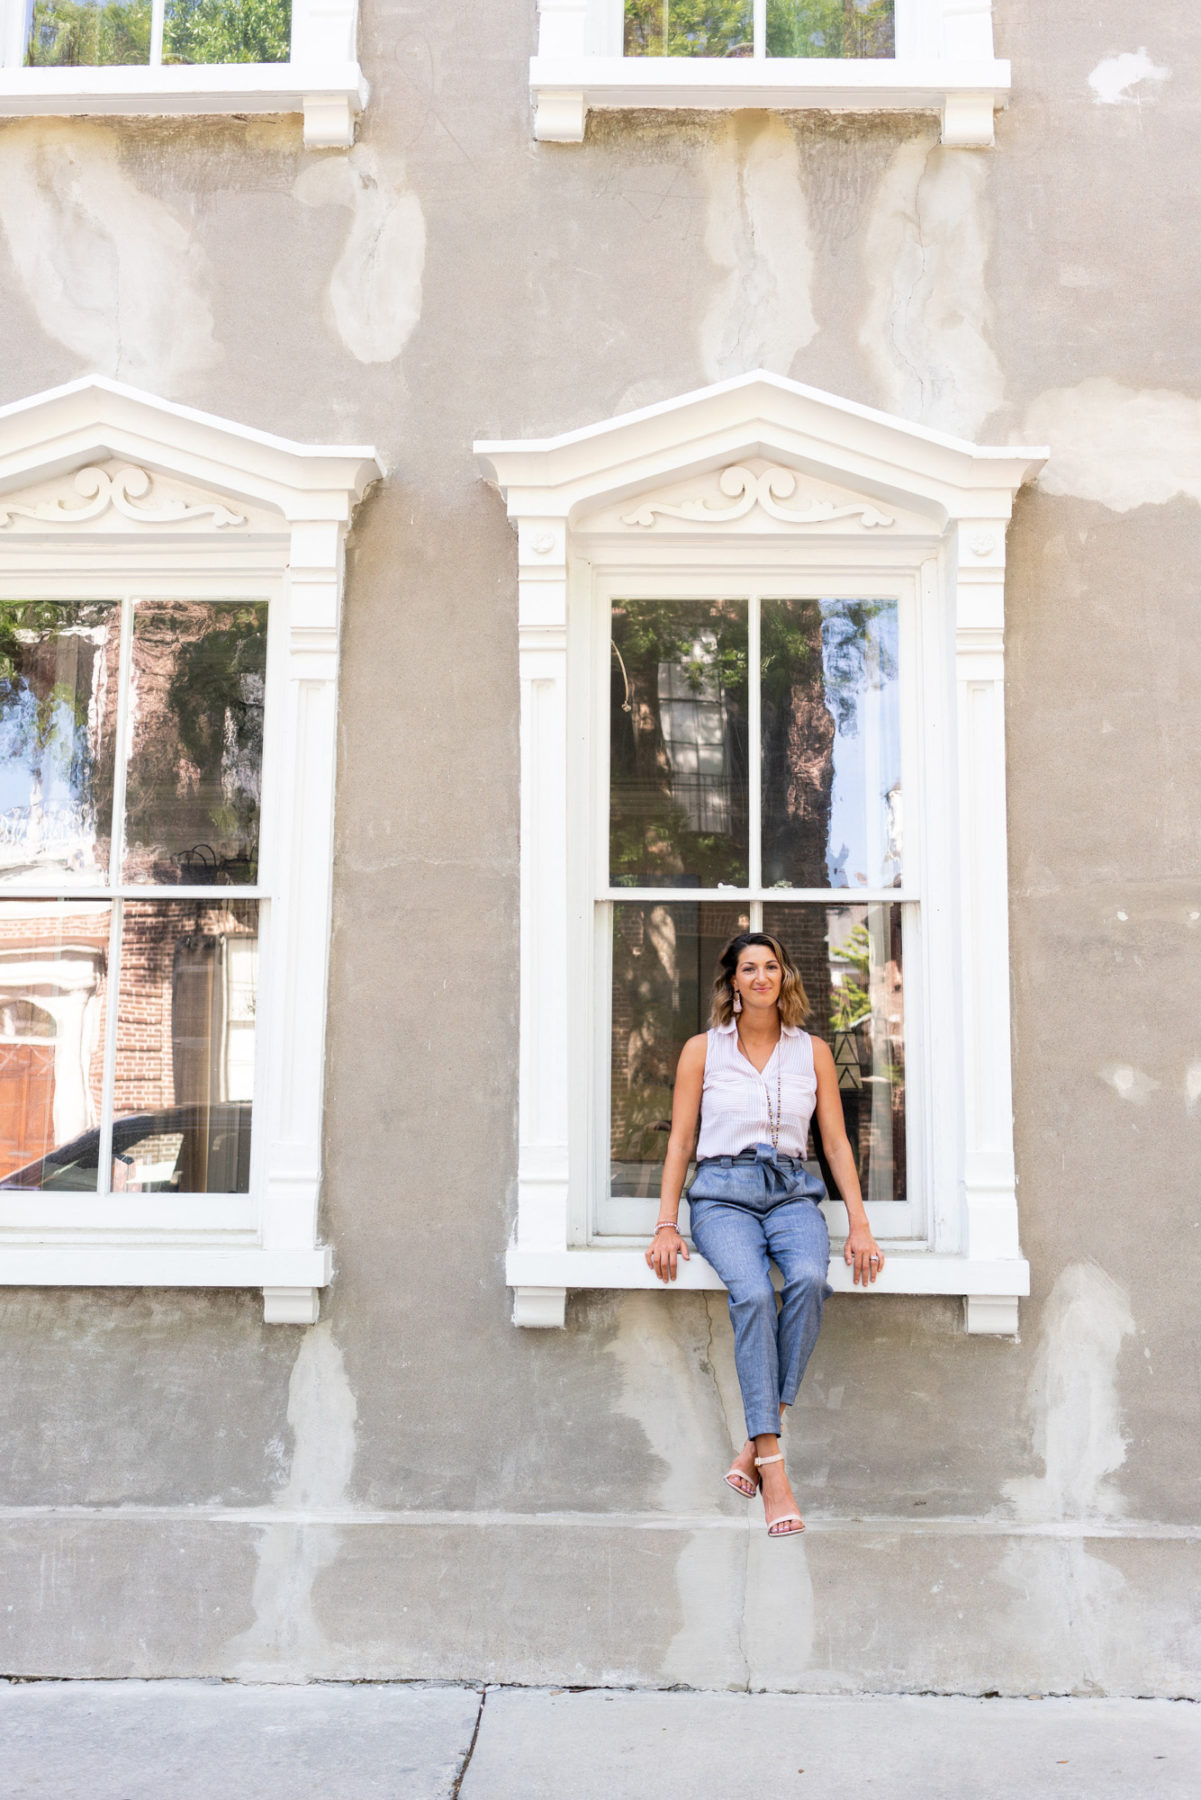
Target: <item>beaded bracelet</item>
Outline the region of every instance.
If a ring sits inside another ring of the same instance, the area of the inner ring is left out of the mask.
[[[677,1221],[671,1220],[666,1220],[658,1223],[655,1228],[655,1235],[659,1231],[667,1228],[678,1229]]]

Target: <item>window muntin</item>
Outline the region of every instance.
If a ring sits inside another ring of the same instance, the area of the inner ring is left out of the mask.
[[[157,66],[179,64],[208,65],[287,63],[291,53],[291,0],[32,0],[23,55],[27,67]]]
[[[623,55],[641,57],[892,59],[895,54],[894,0],[624,0]]]
[[[258,947],[266,896],[257,888],[268,608],[266,602],[126,597],[104,602],[0,602],[0,643],[8,653],[0,699],[0,799],[67,790],[75,836],[48,861],[38,805],[25,800],[5,811],[8,897],[0,901],[0,998],[15,1010],[41,1006],[56,1020],[53,1048],[32,1068],[33,1045],[0,1047],[0,1188],[94,1193],[98,1201],[127,1194],[249,1194]],[[180,1141],[171,1167],[121,1147],[131,1132]],[[109,863],[122,869],[122,883],[110,883]]]
[[[765,929],[780,937],[799,963],[813,1006],[810,1027],[834,1052],[845,1118],[875,1228],[896,1235],[915,1229],[906,1116],[904,946],[920,929],[915,852],[901,883],[902,749],[908,731],[906,615],[899,595],[795,597],[776,591],[732,599],[631,599],[615,592],[604,610],[609,631],[609,885],[596,898],[600,1001],[608,1019],[606,1177],[601,1183],[597,1230],[619,1234],[644,1230],[665,1154],[676,1063],[686,1037],[706,1028],[714,966],[721,947],[737,929]],[[690,728],[672,710],[683,704],[697,716]],[[746,818],[737,836],[723,825]]]

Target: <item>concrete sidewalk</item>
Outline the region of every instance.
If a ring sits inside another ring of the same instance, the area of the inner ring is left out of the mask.
[[[907,1800],[1196,1800],[1201,1764],[1201,1706],[1186,1702],[1106,1700],[996,1700],[497,1689],[369,1684],[255,1687],[205,1682],[52,1682],[0,1683],[0,1792],[5,1800],[386,1800],[718,1800],[754,1793],[840,1800],[864,1790]]]

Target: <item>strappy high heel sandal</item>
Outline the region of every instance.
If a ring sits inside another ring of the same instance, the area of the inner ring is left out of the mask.
[[[742,1498],[752,1500],[760,1489],[760,1479],[757,1474],[752,1480],[735,1462],[723,1478],[728,1487]]]
[[[798,1512],[784,1514],[767,1525],[768,1536],[775,1538],[798,1534],[804,1531],[804,1523]],[[784,1455],[779,1454],[764,1458],[755,1458],[756,1469],[769,1464],[785,1462]],[[780,1529],[787,1526],[790,1529]]]

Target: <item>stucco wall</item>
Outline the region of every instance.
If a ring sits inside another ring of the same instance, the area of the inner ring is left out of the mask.
[[[298,122],[10,122],[0,125],[0,399],[14,399],[95,369],[252,425],[315,441],[375,441],[393,471],[358,514],[345,615],[324,1219],[338,1271],[313,1330],[266,1326],[251,1294],[3,1292],[3,1673],[455,1678],[809,1688],[1198,1693],[1196,1435],[1201,956],[1198,552],[1201,548],[1201,246],[1191,231],[1201,54],[1184,0],[1133,26],[1120,0],[996,1],[997,51],[1014,59],[1016,92],[991,153],[940,150],[932,120],[636,115],[595,119],[583,147],[535,146],[525,92],[533,0],[365,1],[362,56],[374,96],[353,152],[303,152]],[[1050,442],[1048,471],[1016,509],[1009,588],[1009,783],[1016,1106],[1023,1244],[1034,1272],[1019,1343],[966,1338],[956,1302],[836,1297],[796,1412],[788,1454],[810,1529],[801,1543],[771,1544],[719,1482],[739,1416],[724,1303],[698,1294],[576,1297],[563,1334],[515,1331],[502,1275],[515,1171],[517,716],[515,553],[499,499],[479,481],[472,438],[558,432],[758,365],[983,441]]]

